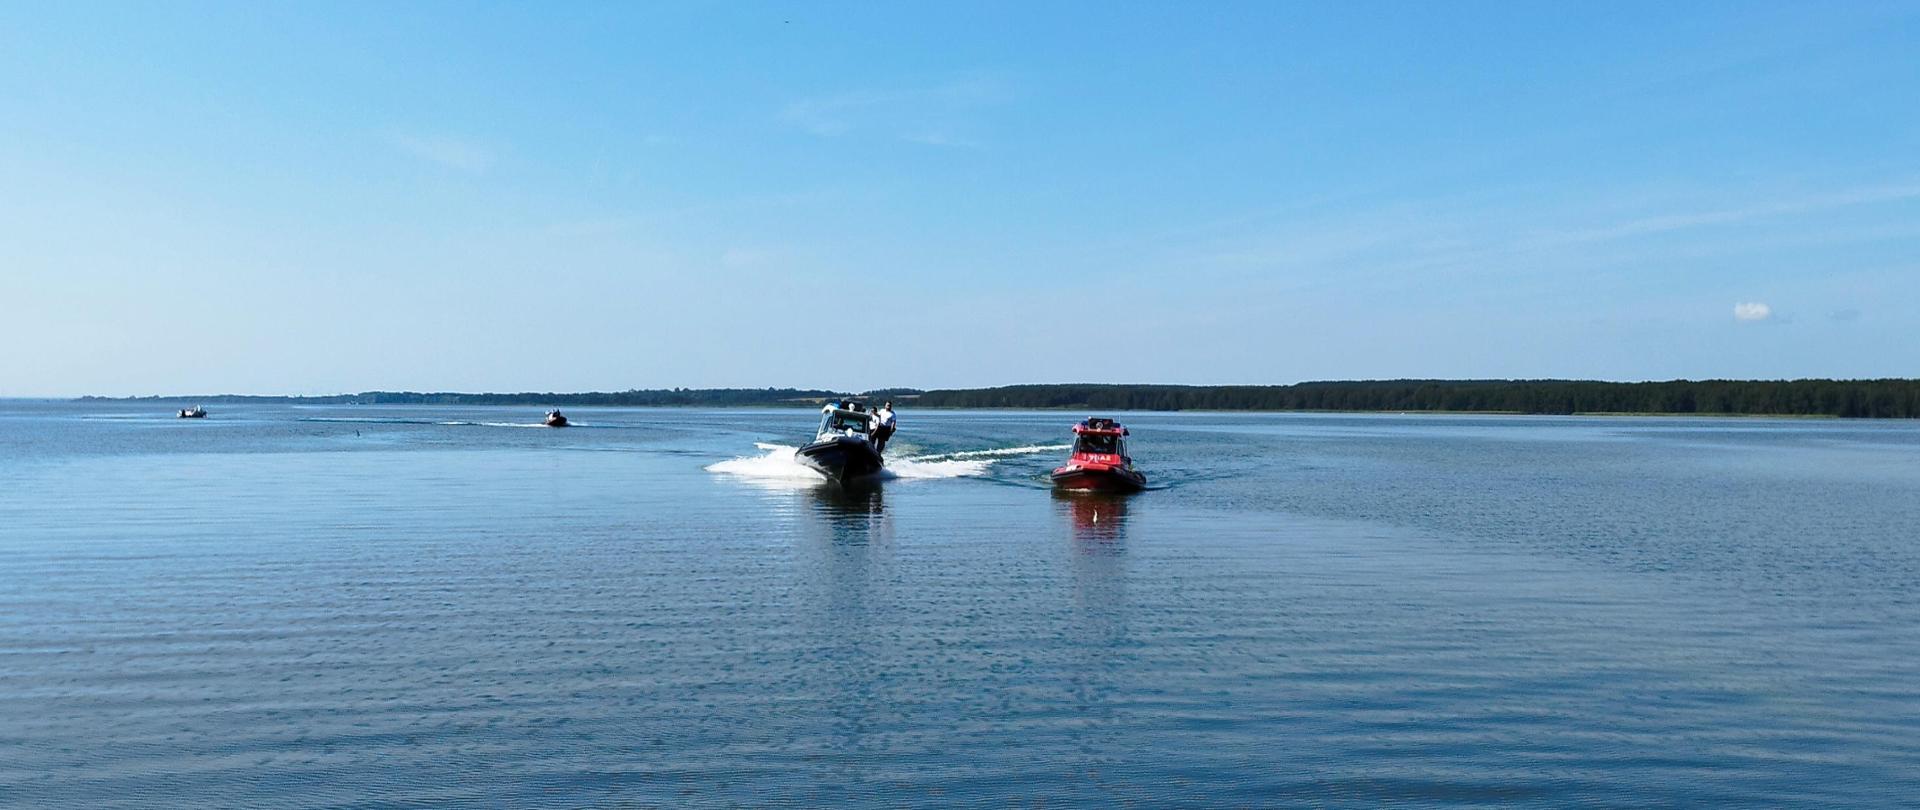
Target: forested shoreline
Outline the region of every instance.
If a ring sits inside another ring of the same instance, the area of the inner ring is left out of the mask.
[[[1886,418],[1920,418],[1920,379],[1842,380],[1809,379],[1785,381],[1704,380],[1631,383],[1557,380],[1427,380],[1327,381],[1270,386],[1206,386],[1078,384],[1015,385],[995,388],[927,391],[917,398],[916,407],[967,408],[1036,408],[1116,410],[1425,411],[1573,414],[1577,413],[1787,415]]]
[[[1806,379],[1783,381],[1704,380],[1700,381],[1622,382],[1559,380],[1424,380],[1322,381],[1283,385],[1192,386],[1137,384],[1042,384],[973,389],[926,390],[892,388],[866,392],[865,397],[890,398],[921,408],[996,408],[1101,410],[1400,411],[1554,414],[1594,413],[1813,416],[1880,418],[1920,418],[1920,379],[1835,380]],[[309,397],[222,395],[123,398],[131,401],[202,402],[282,402],[316,404],[430,404],[455,405],[765,407],[805,405],[856,394],[819,389],[678,389],[573,393],[460,393],[376,392]]]
[[[593,406],[656,406],[721,407],[766,406],[805,404],[849,395],[828,390],[777,388],[755,389],[636,389],[627,391],[566,393],[546,392],[491,393],[369,391],[356,394],[305,396],[209,395],[205,396],[153,396],[124,398],[86,397],[82,400],[103,400],[220,403],[381,404]]]

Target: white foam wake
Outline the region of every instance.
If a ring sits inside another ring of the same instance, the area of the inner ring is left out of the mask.
[[[1025,455],[1070,449],[1073,445],[1067,444],[1038,445],[1008,448],[957,452],[913,457],[908,460],[919,461],[950,459],[962,459]]]
[[[816,482],[824,480],[824,476],[800,463],[796,457],[797,447],[756,442],[755,446],[765,451],[762,456],[740,457],[711,464],[705,470],[757,479],[778,481],[783,480],[806,482]]]
[[[981,476],[986,474],[993,461],[989,460],[923,460],[911,458],[904,458],[886,463],[880,476],[907,479],[930,479]]]
[[[419,418],[397,418],[325,417],[309,417],[299,421],[315,422],[365,424],[409,424],[416,425],[465,426],[506,427],[526,428],[547,427],[544,423],[522,423],[455,420],[434,420]]]
[[[797,447],[757,442],[756,447],[764,451],[762,455],[736,458],[708,465],[705,470],[767,481],[818,482],[825,479],[822,475],[800,463],[796,457]],[[937,479],[985,475],[993,462],[989,460],[960,459],[942,456],[890,459],[877,477],[883,479]]]

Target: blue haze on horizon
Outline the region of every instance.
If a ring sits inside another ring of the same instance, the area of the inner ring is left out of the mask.
[[[9,3],[0,13],[0,396],[178,393],[314,394],[380,389],[495,391],[703,387],[958,387],[1034,382],[1264,383],[1393,377],[1736,378],[1920,376],[1920,3],[970,4],[906,8],[833,4]]]

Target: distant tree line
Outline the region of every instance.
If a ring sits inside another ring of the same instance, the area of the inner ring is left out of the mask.
[[[912,400],[924,392],[920,389],[910,388],[881,388],[867,391],[858,396],[864,399],[878,401],[890,399],[899,399]]]
[[[815,389],[699,389],[675,388],[613,392],[478,394],[446,393],[423,394],[375,392],[361,396],[358,401],[370,403],[488,405],[542,404],[560,406],[703,406],[719,407],[787,405],[845,396],[837,392]]]
[[[1686,380],[1630,383],[1557,380],[1410,380],[1309,382],[1276,386],[1199,386],[1070,384],[926,391],[917,398],[917,407],[972,408],[1067,408],[1087,410],[1212,410],[1451,411],[1544,414],[1603,413],[1672,414],[1811,415],[1846,417],[1920,418],[1920,379],[1840,380],[1808,379],[1785,381]]]
[[[1920,379],[1843,380],[1808,379],[1787,381],[1685,380],[1633,383],[1556,380],[1411,380],[1310,382],[1276,386],[1217,386],[1053,384],[924,391],[907,388],[880,389],[860,395],[868,399],[899,399],[915,407],[1139,410],[1457,411],[1544,414],[1601,413],[1676,414],[1807,415],[1846,417],[1920,418]],[[806,405],[856,395],[821,389],[697,389],[675,388],[583,393],[463,393],[373,392],[312,397],[241,396],[145,397],[132,399],[181,402],[264,402],[473,405],[738,407]]]
[[[390,392],[380,391],[324,396],[300,397],[228,395],[193,397],[144,397],[136,399],[211,402],[295,402],[309,404],[352,404],[521,405],[564,406],[698,406],[721,407],[791,405],[815,402],[849,395],[828,390],[777,388],[753,389],[702,389],[672,388],[610,392],[552,393],[524,392],[520,393]]]

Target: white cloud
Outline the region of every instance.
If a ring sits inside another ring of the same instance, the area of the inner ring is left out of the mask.
[[[1768,304],[1760,302],[1741,302],[1735,304],[1733,308],[1733,314],[1736,319],[1743,321],[1759,321],[1769,319],[1772,315],[1772,309]]]
[[[407,134],[392,135],[391,141],[394,146],[416,157],[450,168],[469,173],[480,174],[491,168],[495,161],[494,153],[485,147],[468,141],[441,136],[427,136]]]

